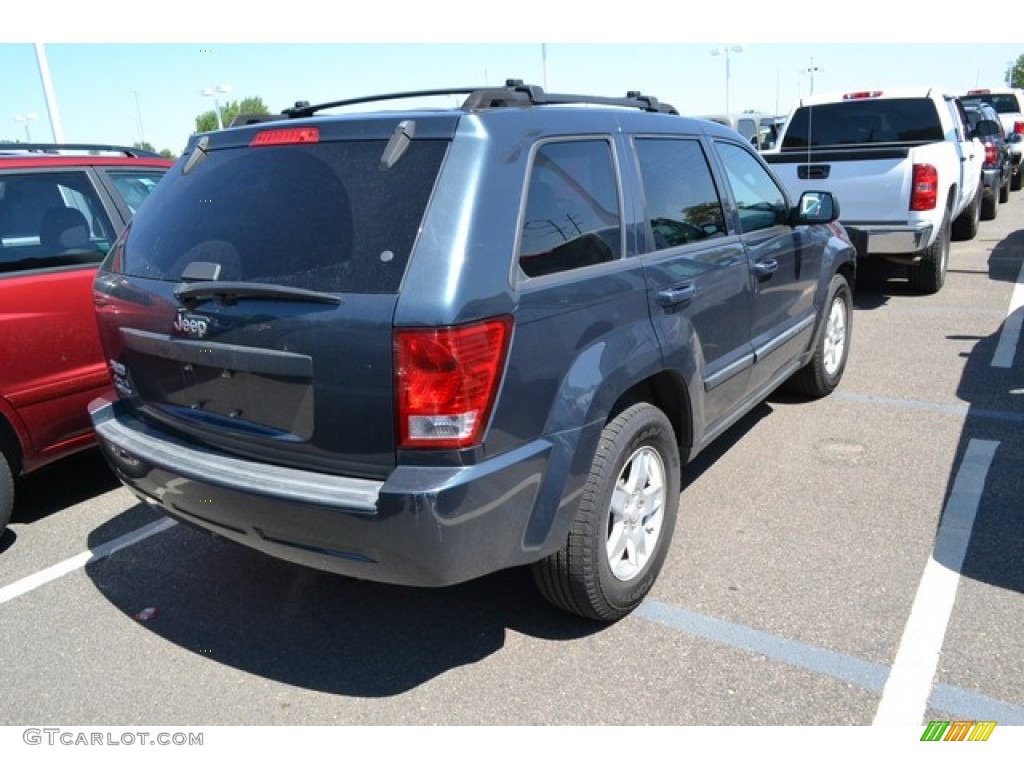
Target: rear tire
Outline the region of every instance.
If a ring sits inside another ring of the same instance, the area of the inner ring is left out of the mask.
[[[951,234],[955,240],[971,240],[977,235],[981,214],[981,200],[983,192],[980,186],[968,207],[956,219],[953,223]]]
[[[623,618],[642,602],[661,569],[672,539],[679,499],[680,479],[680,459],[674,431],[664,412],[647,403],[638,403],[625,410],[605,426],[567,540],[561,550],[532,566],[534,580],[541,594],[553,605],[586,618],[609,622]]]
[[[1024,171],[1019,167],[1011,176],[1010,187],[1011,191],[1019,191],[1024,183]]]
[[[993,220],[997,218],[998,212],[997,193],[995,192],[989,197],[983,198],[981,213],[981,219],[987,221]]]
[[[1008,177],[1002,184],[999,189],[999,203],[1003,204],[1008,202],[1009,198],[1010,186],[1010,180]]]
[[[908,267],[908,277],[910,285],[917,292],[928,294],[937,293],[943,286],[947,270],[950,247],[950,227],[948,217],[944,219],[936,238],[932,245],[921,252],[921,263]]]

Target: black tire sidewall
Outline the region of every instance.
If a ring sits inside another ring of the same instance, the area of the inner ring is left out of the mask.
[[[0,450],[0,534],[4,531],[10,519],[13,510],[14,498],[14,478],[12,472],[10,463],[5,455]]]
[[[602,600],[616,614],[623,615],[634,609],[649,591],[662,567],[669,549],[676,520],[680,485],[680,459],[673,429],[667,418],[660,410],[648,404],[641,404],[626,410],[617,418],[625,420],[625,425],[612,440],[606,463],[608,470],[593,487],[594,519],[591,541],[587,544],[597,562],[599,590]],[[613,491],[626,462],[637,450],[646,446],[653,448],[661,458],[665,474],[665,503],[662,523],[655,551],[637,575],[628,581],[621,581],[612,574],[606,551],[608,517]]]
[[[834,275],[825,306],[825,312],[815,352],[817,367],[820,372],[823,391],[830,393],[837,387],[844,374],[850,352],[852,324],[852,293],[848,282],[842,275]],[[826,369],[824,357],[828,326],[830,321],[833,307],[837,299],[842,300],[845,317],[844,331],[845,335],[842,356],[839,365],[834,373],[830,374]]]

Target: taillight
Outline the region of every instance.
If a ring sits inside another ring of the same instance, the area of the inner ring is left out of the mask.
[[[938,173],[934,166],[927,164],[915,164],[913,168],[912,185],[912,191],[909,209],[913,211],[922,211],[931,210],[936,207],[938,195]]]
[[[845,100],[856,100],[868,98],[877,98],[881,96],[883,92],[879,90],[873,90],[871,91],[862,91],[845,93],[842,98]]]
[[[990,89],[968,89],[968,95],[973,95],[988,94],[990,93]]]
[[[985,150],[985,163],[990,165],[995,163],[997,159],[997,149],[994,143],[990,141],[985,141],[983,145]]]
[[[478,444],[489,417],[504,366],[512,325],[511,318],[503,317],[464,326],[428,329],[398,329],[395,334],[395,390],[399,448],[463,448]]]
[[[1013,133],[1024,134],[1024,121],[1015,121],[1013,127]]]
[[[257,133],[250,143],[250,147],[308,143],[319,143],[319,133],[318,128],[311,128],[295,128],[264,130]]]

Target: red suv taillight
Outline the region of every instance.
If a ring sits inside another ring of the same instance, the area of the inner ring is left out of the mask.
[[[503,317],[464,326],[427,329],[398,329],[394,339],[396,412],[398,424],[399,448],[464,448],[478,443],[489,417],[504,366],[512,327],[511,318]]]
[[[990,141],[985,141],[983,144],[985,151],[985,164],[991,165],[995,163],[997,159],[997,149],[994,143]]]
[[[1024,134],[1024,121],[1015,121],[1013,127],[1013,133]]]
[[[938,175],[935,167],[928,164],[915,164],[913,168],[912,185],[912,191],[910,203],[910,211],[922,211],[931,210],[936,207],[938,194]]]

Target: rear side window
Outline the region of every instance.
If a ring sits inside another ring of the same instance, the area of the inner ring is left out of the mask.
[[[128,207],[133,216],[164,174],[164,171],[108,171],[107,175]]]
[[[726,234],[723,210],[706,157],[699,141],[692,139],[648,139],[637,139],[636,146],[642,174],[648,220],[657,249],[669,248]]]
[[[108,251],[114,238],[114,230],[100,202],[92,182],[84,171],[51,173],[7,174],[0,176],[0,274],[73,265],[97,264]]]
[[[546,143],[537,149],[531,168],[519,252],[519,266],[528,277],[537,277],[618,259],[622,253],[622,235],[618,188],[610,144],[602,139]]]
[[[328,292],[388,293],[397,291],[448,144],[444,141],[415,140],[394,166],[381,167],[386,141],[369,140],[214,150],[184,174],[181,162],[159,183],[132,222],[119,259],[119,270],[126,274],[177,281],[190,263],[201,262],[216,264],[218,280],[269,283]]]
[[[943,130],[933,102],[929,99],[908,98],[904,99],[868,99],[825,104],[800,108],[794,114],[783,139],[783,149],[922,141],[935,142],[944,140]]]

